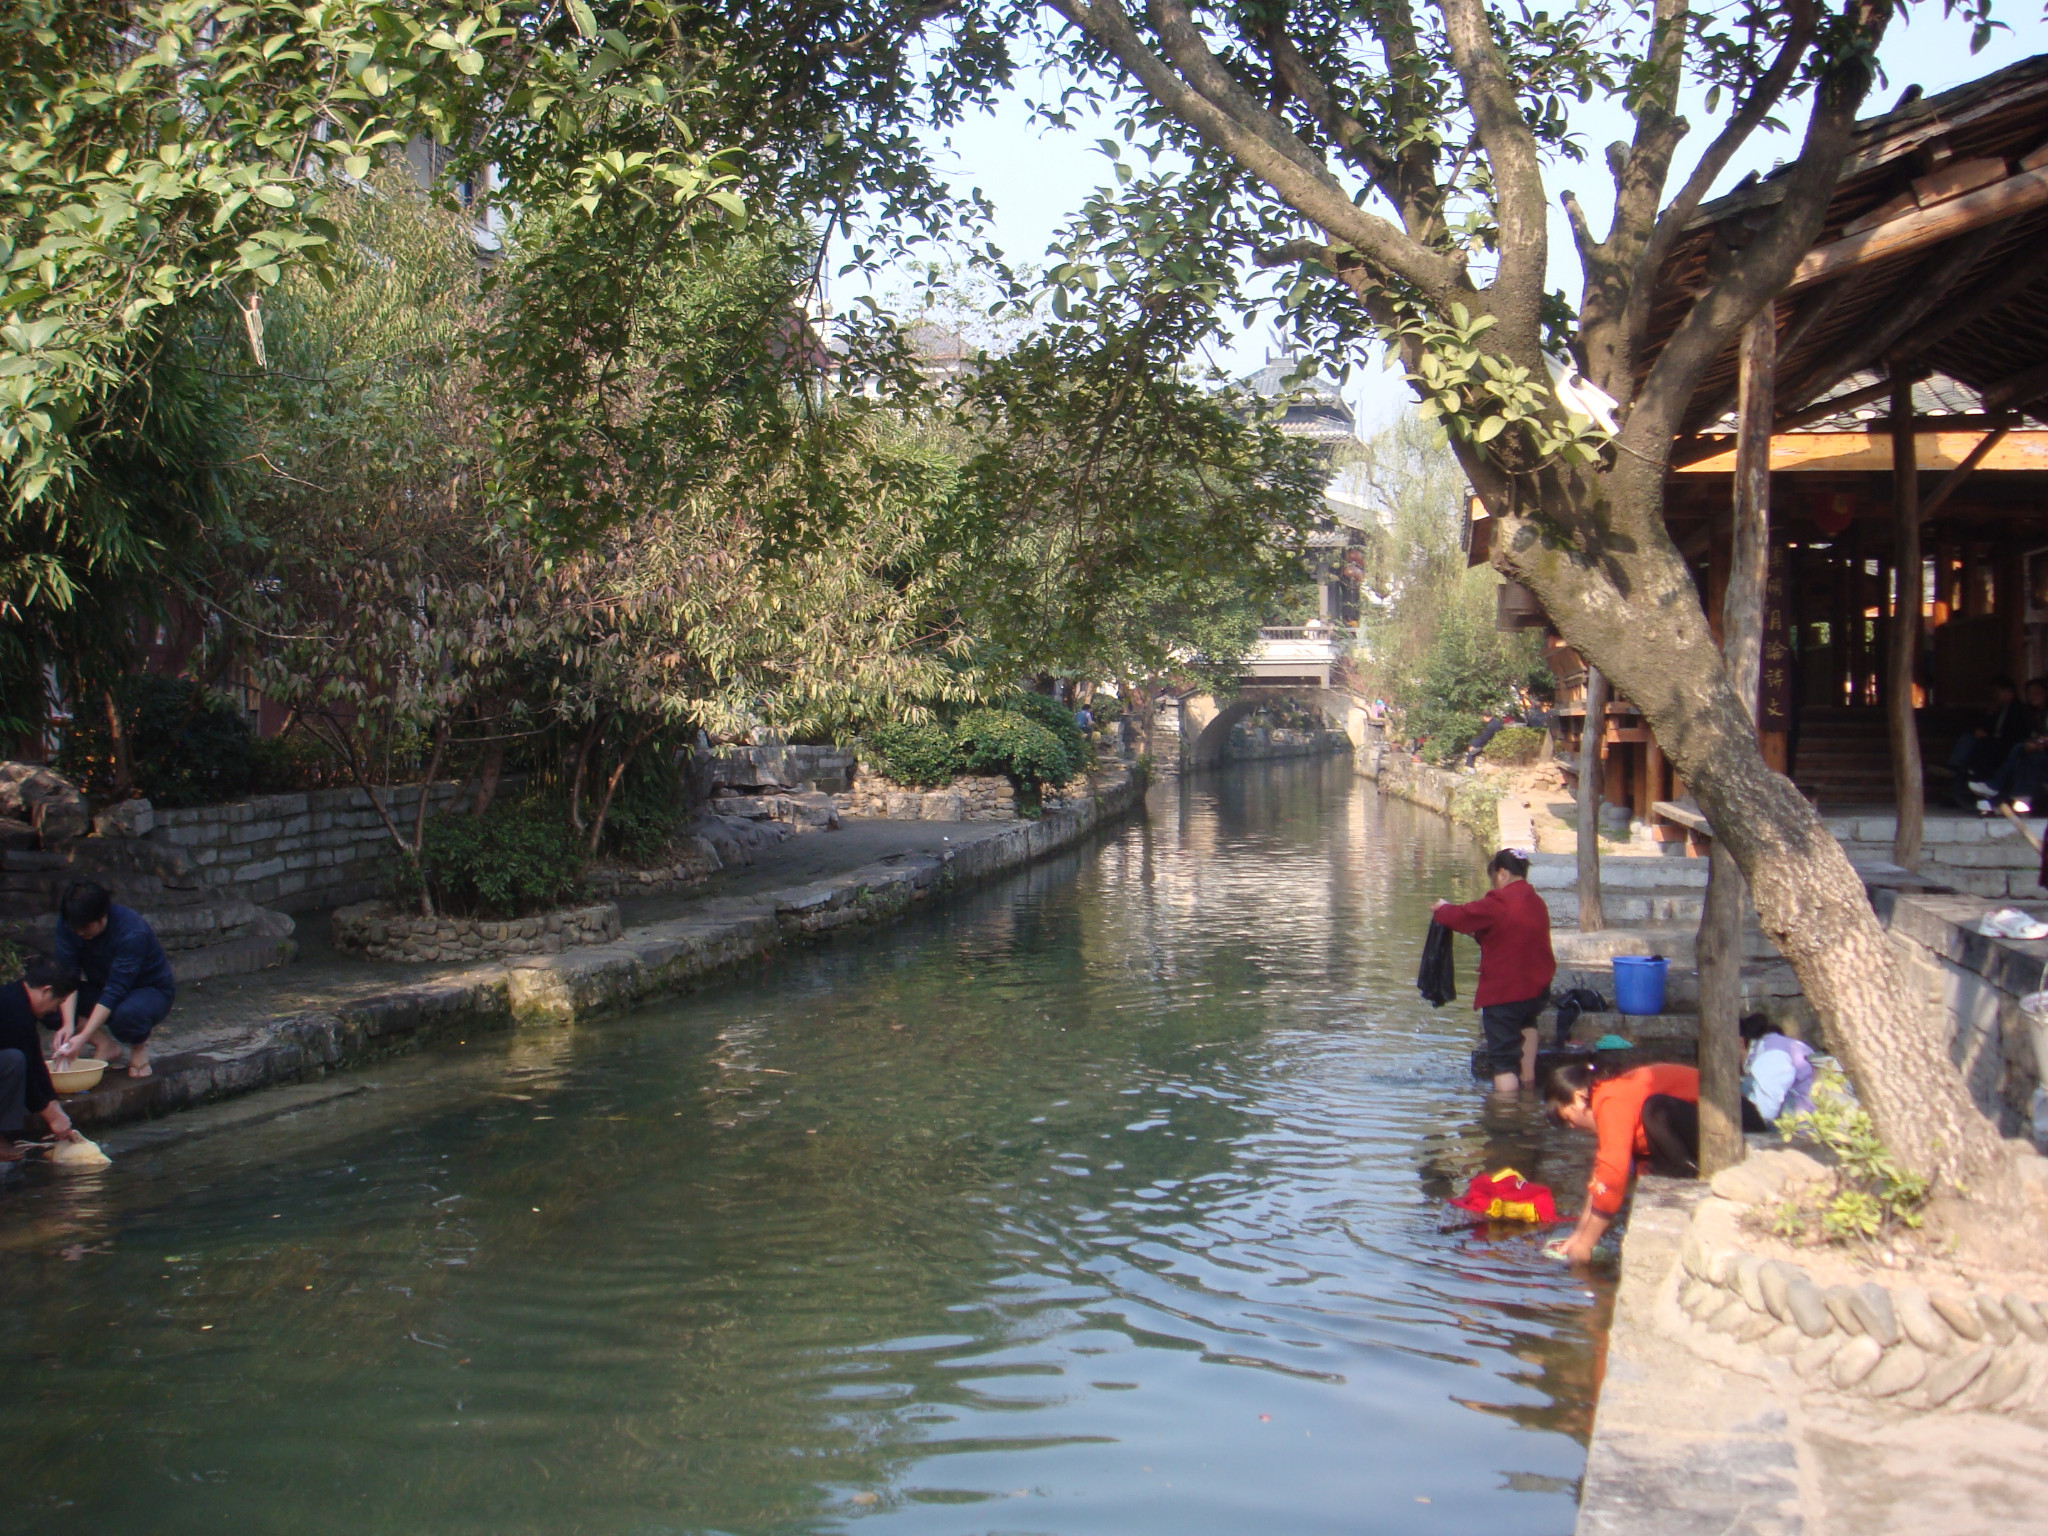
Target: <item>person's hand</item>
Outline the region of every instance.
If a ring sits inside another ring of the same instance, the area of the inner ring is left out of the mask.
[[[1559,1249],[1559,1256],[1566,1262],[1577,1264],[1585,1264],[1590,1262],[1593,1256],[1596,1240],[1590,1233],[1575,1233],[1572,1237],[1566,1240]]]
[[[1444,907],[1452,905],[1447,899],[1439,897],[1434,900],[1431,909],[1434,912]]]
[[[76,1055],[82,1043],[79,1039],[67,1032],[60,1031],[54,1045],[53,1055],[55,1059],[66,1060]]]
[[[62,1140],[73,1140],[78,1138],[78,1133],[66,1114],[60,1107],[53,1103],[49,1106],[44,1118],[49,1129],[56,1138]]]

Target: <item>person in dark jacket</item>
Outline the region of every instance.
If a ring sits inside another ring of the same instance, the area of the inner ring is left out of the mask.
[[[1996,774],[2011,750],[2025,741],[2035,731],[2037,722],[2025,703],[2021,701],[2012,678],[2002,675],[1991,679],[1992,706],[1980,723],[1958,740],[1947,762],[1955,777],[1954,796],[1957,805],[1968,807],[1972,793],[1970,784]]]
[[[76,973],[42,958],[28,966],[21,980],[0,989],[0,1162],[19,1162],[24,1154],[17,1143],[31,1115],[40,1119],[51,1136],[69,1140],[78,1135],[57,1099],[44,1059],[38,1020],[59,1011],[62,1001],[76,992]]]
[[[125,1053],[128,1074],[134,1079],[151,1076],[147,1047],[149,1036],[169,1012],[175,997],[175,978],[164,951],[147,921],[129,908],[113,903],[109,892],[94,882],[82,881],[71,886],[62,898],[55,948],[58,963],[75,969],[82,979],[75,996],[65,1001],[55,1053],[61,1057],[74,1056],[97,1037],[95,1052],[100,1059],[118,1063]]]
[[[1487,868],[1493,889],[1473,903],[1455,904],[1440,900],[1431,911],[1436,923],[1477,938],[1482,951],[1474,1004],[1481,1016],[1485,1062],[1497,1091],[1507,1092],[1533,1086],[1539,1037],[1538,1020],[1547,1003],[1556,965],[1550,942],[1550,920],[1546,904],[1527,881],[1528,856],[1510,848],[1495,853]]]

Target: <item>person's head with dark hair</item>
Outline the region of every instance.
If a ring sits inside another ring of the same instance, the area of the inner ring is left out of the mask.
[[[1590,1104],[1591,1090],[1602,1075],[1593,1063],[1581,1061],[1564,1063],[1552,1069],[1544,1084],[1545,1110],[1553,1120],[1577,1129],[1588,1130],[1594,1129]]]
[[[90,939],[96,937],[108,919],[112,897],[104,887],[93,881],[82,880],[73,883],[64,891],[60,903],[60,916],[65,925],[81,938]]]
[[[1487,870],[1491,883],[1496,889],[1514,880],[1525,878],[1531,865],[1526,851],[1509,848],[1504,848],[1496,852],[1488,863]]]
[[[77,992],[80,980],[75,970],[47,957],[37,957],[25,967],[21,982],[33,1013],[36,1017],[43,1017],[56,1012],[63,1000]]]
[[[1997,674],[1990,679],[1989,685],[1995,700],[2000,703],[2008,702],[2016,696],[2017,690],[2016,685],[2012,677],[2006,674]]]
[[[1778,1032],[1775,1024],[1766,1016],[1760,1013],[1751,1013],[1740,1018],[1738,1026],[1741,1038],[1748,1041],[1760,1039],[1766,1035]]]

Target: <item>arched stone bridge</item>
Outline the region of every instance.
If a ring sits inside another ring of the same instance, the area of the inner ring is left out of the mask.
[[[1192,771],[1213,767],[1223,761],[1232,727],[1258,708],[1284,700],[1312,709],[1323,717],[1330,729],[1344,733],[1355,753],[1366,751],[1379,737],[1370,723],[1367,701],[1343,689],[1309,683],[1247,682],[1226,702],[1206,693],[1162,701],[1155,717],[1154,760],[1166,770]]]

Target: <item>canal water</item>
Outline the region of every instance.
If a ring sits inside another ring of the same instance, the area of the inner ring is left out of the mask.
[[[1586,1155],[1528,1109],[1492,1106],[1469,1078],[1470,1008],[1427,1009],[1411,985],[1431,897],[1477,893],[1482,855],[1431,815],[1381,800],[1341,762],[1252,765],[1154,792],[1152,811],[1079,852],[897,928],[778,958],[754,975],[604,1026],[479,1037],[355,1077],[364,1091],[260,1124],[128,1151],[102,1176],[17,1175],[0,1194],[0,1531],[414,1536],[850,1532],[887,1536],[1569,1532],[1609,1297],[1542,1258],[1536,1236],[1464,1228],[1443,1201],[1469,1174],[1507,1162],[1571,1191]]]

